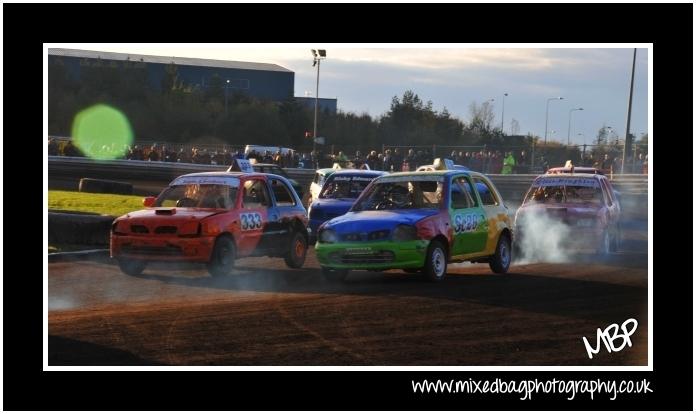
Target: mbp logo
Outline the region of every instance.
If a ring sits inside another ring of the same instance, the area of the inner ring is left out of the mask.
[[[585,345],[589,358],[592,359],[594,354],[597,354],[600,350],[603,342],[608,352],[620,352],[627,344],[630,348],[632,344],[630,337],[635,331],[637,329],[638,323],[635,319],[630,318],[621,325],[621,333],[619,333],[619,324],[612,324],[603,330],[599,328],[597,330],[597,336],[595,348],[591,347],[586,337],[583,337],[583,341]],[[621,341],[617,347],[616,343],[617,339]],[[626,328],[630,325],[630,329]]]
[[[262,228],[263,224],[262,218],[259,213],[244,213],[240,215],[241,225],[241,230],[244,231],[258,229]]]

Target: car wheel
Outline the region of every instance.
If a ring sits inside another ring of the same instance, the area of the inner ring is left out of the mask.
[[[426,257],[425,265],[423,269],[423,275],[430,281],[435,282],[439,282],[443,280],[446,274],[447,268],[447,256],[445,248],[441,242],[437,241],[432,241],[429,246]]]
[[[324,267],[322,267],[322,274],[324,278],[328,281],[333,282],[340,282],[345,281],[350,270],[348,269],[335,269]]]
[[[233,239],[228,236],[221,236],[216,240],[210,260],[207,264],[207,268],[210,275],[214,277],[220,277],[229,275],[234,266],[234,264],[236,253],[236,247]]]
[[[512,254],[510,240],[506,234],[502,234],[499,238],[494,256],[489,260],[489,266],[494,273],[502,274],[507,273],[512,259]]]
[[[121,271],[125,274],[132,276],[136,276],[141,274],[147,266],[147,262],[139,260],[135,260],[119,259],[118,261],[118,265]]]
[[[296,232],[291,239],[288,249],[289,249],[284,259],[287,266],[291,268],[301,268],[305,262],[307,250],[307,239],[305,235],[299,232]]]

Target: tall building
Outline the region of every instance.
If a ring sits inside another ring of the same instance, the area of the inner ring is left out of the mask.
[[[70,49],[49,48],[48,53],[49,64],[64,64],[68,75],[79,82],[87,67],[105,67],[120,68],[124,70],[133,69],[146,69],[148,84],[155,90],[161,89],[168,71],[176,70],[177,80],[188,86],[200,88],[208,88],[216,75],[230,94],[240,92],[256,98],[274,101],[282,101],[294,96],[294,72],[275,64],[191,58],[156,56]]]

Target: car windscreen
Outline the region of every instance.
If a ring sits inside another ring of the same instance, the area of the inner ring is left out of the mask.
[[[375,177],[365,176],[359,176],[331,175],[326,181],[318,198],[333,199],[357,199],[359,196],[367,186]]]
[[[530,189],[525,199],[524,204],[555,204],[566,203],[590,205],[603,205],[603,198],[602,191],[596,179],[562,179],[556,180],[546,179],[536,180]]]
[[[352,211],[384,210],[402,210],[427,208],[436,209],[441,207],[443,196],[443,177],[393,177],[385,181],[381,181],[373,185],[363,194],[358,202],[353,206]]]
[[[179,207],[202,208],[228,209],[233,207],[237,196],[238,188],[225,184],[208,184],[193,183],[189,184],[173,185],[167,188],[159,195],[154,204],[154,207]]]

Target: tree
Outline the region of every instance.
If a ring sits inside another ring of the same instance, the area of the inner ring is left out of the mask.
[[[648,150],[648,146],[649,138],[647,133],[643,133],[640,138],[636,143],[637,148],[637,152],[640,153],[647,154]]]
[[[491,102],[487,101],[479,105],[475,101],[470,104],[469,109],[471,117],[470,125],[475,129],[479,130],[483,134],[490,134],[492,131],[491,125],[494,123],[495,117],[493,110],[493,106]]]
[[[407,90],[400,100],[396,95],[392,99],[390,110],[380,118],[377,130],[377,139],[373,146],[384,144],[391,146],[411,146],[427,144],[449,144],[449,145],[462,143],[464,124],[458,119],[452,117],[446,107],[440,112],[434,111],[432,100],[424,104],[420,97],[411,90]]]
[[[604,124],[599,130],[597,134],[596,143],[598,145],[602,145],[603,141],[605,143],[607,142],[608,134],[608,128]]]
[[[279,104],[279,117],[285,128],[289,137],[290,147],[295,148],[303,147],[309,143],[311,146],[311,141],[304,137],[304,134],[310,124],[312,124],[313,120],[311,111],[297,102],[293,97]]]

